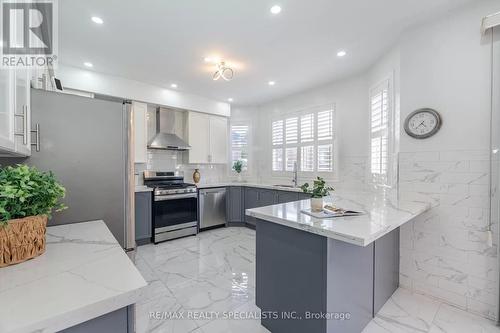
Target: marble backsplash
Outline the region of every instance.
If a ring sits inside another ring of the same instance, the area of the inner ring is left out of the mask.
[[[143,171],[147,170],[164,171],[179,171],[184,173],[185,182],[193,183],[192,175],[196,167],[199,169],[201,174],[201,179],[200,183],[213,183],[225,181],[227,178],[227,169],[226,165],[199,165],[186,163],[187,157],[186,152],[159,150],[148,150],[147,159],[147,163],[143,164],[135,164],[135,172],[138,177],[138,184],[143,184]]]
[[[399,186],[401,199],[418,197],[432,202],[434,207],[422,216],[402,227],[400,243],[400,286],[444,301],[455,306],[491,319],[497,319],[498,287],[499,282],[498,259],[498,237],[493,235],[493,246],[488,246],[487,237],[490,204],[489,195],[489,151],[441,151],[435,152],[401,153],[400,158]],[[493,220],[493,234],[498,236],[498,222]]]

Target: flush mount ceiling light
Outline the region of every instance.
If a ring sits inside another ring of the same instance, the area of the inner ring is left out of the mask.
[[[91,19],[94,23],[99,24],[103,24],[103,20],[100,17],[94,16],[92,17],[91,18]]]
[[[344,50],[340,50],[337,52],[337,56],[339,57],[343,57],[347,55],[347,52]]]
[[[84,66],[89,67],[87,68],[92,68],[93,66],[93,64],[89,62],[84,62]]]
[[[229,81],[233,79],[234,73],[233,69],[226,65],[227,64],[223,61],[219,61],[221,62],[216,63],[216,71],[213,75],[213,80],[216,81],[220,79],[221,78],[225,80],[225,81]]]
[[[269,81],[268,84],[269,86],[273,86],[277,83],[274,81]]]
[[[179,86],[175,83],[172,83],[170,86],[170,87],[175,89],[176,88]]]
[[[275,5],[270,8],[270,12],[275,15],[279,14],[281,12],[282,8],[278,5]]]
[[[227,101],[229,102],[233,102],[233,98],[228,98]]]

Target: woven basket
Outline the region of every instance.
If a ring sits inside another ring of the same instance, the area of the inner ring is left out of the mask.
[[[9,220],[7,226],[0,226],[0,268],[26,261],[42,254],[45,253],[47,216],[43,215],[38,215],[19,219]]]

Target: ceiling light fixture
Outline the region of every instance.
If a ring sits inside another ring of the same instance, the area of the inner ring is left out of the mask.
[[[222,61],[216,64],[216,71],[213,75],[213,80],[216,81],[222,78],[226,81],[229,81],[233,79],[234,73],[233,69],[227,66],[225,62],[223,61]]]
[[[175,83],[172,83],[170,86],[170,87],[175,89],[176,88],[179,86]]]
[[[91,19],[94,23],[99,24],[103,24],[103,20],[100,17],[94,16],[92,17],[91,18]]]
[[[275,5],[270,8],[270,12],[275,15],[279,14],[281,12],[282,8],[278,5]]]
[[[87,68],[92,68],[93,66],[93,64],[89,62],[84,62],[84,66],[89,67]]]
[[[343,57],[347,55],[347,52],[345,50],[341,50],[337,52],[337,56],[339,57]]]
[[[269,80],[268,85],[273,86],[277,83],[274,81],[270,81]]]
[[[227,101],[229,102],[233,102],[233,98],[228,98]]]

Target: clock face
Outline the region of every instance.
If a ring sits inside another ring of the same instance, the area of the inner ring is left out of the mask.
[[[427,138],[435,134],[439,129],[441,125],[441,119],[439,114],[435,110],[429,109],[421,109],[411,113],[408,117],[405,122],[405,131],[412,137],[420,139]]]

